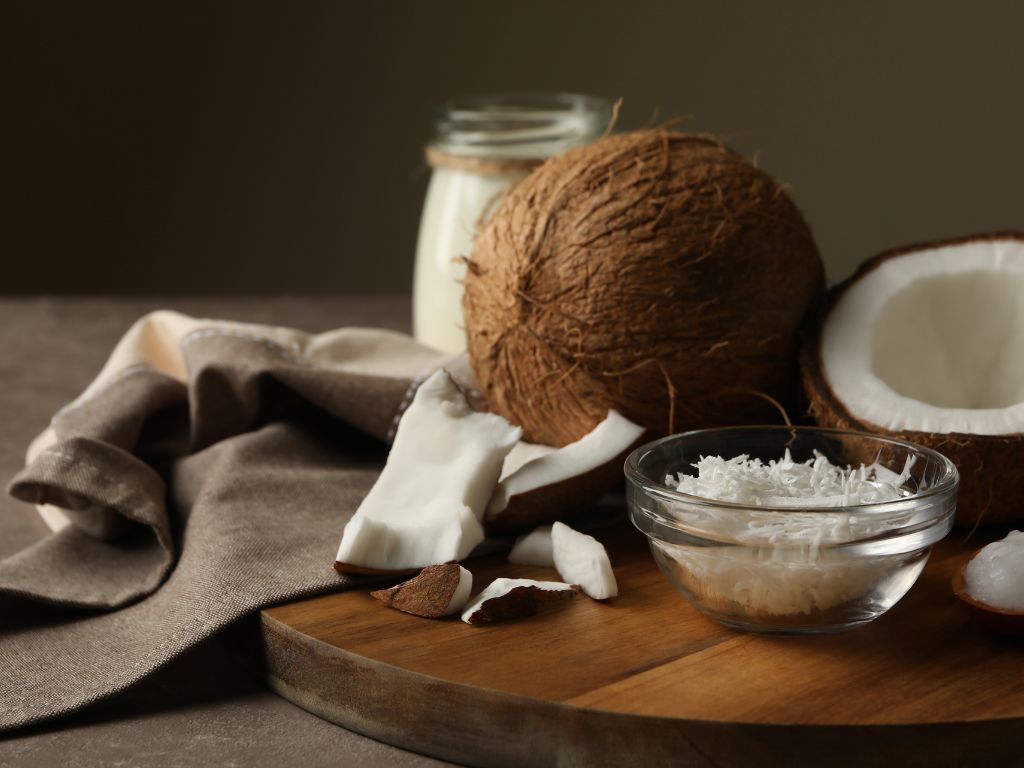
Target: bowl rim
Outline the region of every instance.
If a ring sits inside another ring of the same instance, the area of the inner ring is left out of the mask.
[[[929,498],[955,492],[959,485],[959,472],[955,464],[947,457],[934,449],[909,441],[862,431],[799,425],[739,425],[692,430],[663,437],[640,446],[629,454],[624,463],[624,473],[628,481],[646,493],[668,500],[717,509],[749,512],[810,513],[826,512],[830,514],[895,511]],[[936,460],[946,469],[939,481],[925,491],[893,500],[833,507],[786,506],[778,505],[758,506],[716,499],[685,493],[650,478],[639,470],[639,461],[649,453],[667,443],[714,433],[766,432],[780,432],[784,431],[863,438],[915,451]]]

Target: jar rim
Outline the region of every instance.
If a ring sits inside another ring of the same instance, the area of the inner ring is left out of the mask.
[[[593,141],[605,131],[611,119],[612,106],[610,101],[602,97],[584,94],[544,92],[510,92],[486,94],[472,94],[451,99],[440,107],[436,115],[434,138],[430,145],[438,151],[456,156],[513,159],[546,159],[573,147]]]

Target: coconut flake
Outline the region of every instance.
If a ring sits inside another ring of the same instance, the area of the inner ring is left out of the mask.
[[[728,459],[717,456],[703,456],[691,466],[698,470],[696,476],[681,473],[666,478],[666,484],[684,493],[709,499],[762,507],[779,506],[837,507],[893,501],[910,494],[901,487],[910,475],[915,457],[908,457],[902,474],[897,474],[877,463],[867,466],[841,468],[834,465],[820,452],[814,451],[812,459],[796,463],[787,448],[782,459],[765,462],[744,454]]]
[[[1003,539],[985,546],[968,564],[964,572],[965,585],[969,594],[977,600],[995,608],[1018,611],[1024,609],[1024,532],[1012,531]]]

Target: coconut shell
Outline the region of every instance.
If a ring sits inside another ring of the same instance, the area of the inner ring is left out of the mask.
[[[429,618],[437,618],[445,615],[459,586],[461,578],[461,569],[458,562],[426,566],[416,577],[387,589],[370,592],[371,596],[388,606],[413,615]]]
[[[866,261],[848,278],[831,289],[821,311],[809,321],[801,351],[802,380],[811,414],[819,426],[862,431],[889,436],[929,447],[943,454],[957,466],[961,476],[955,524],[972,526],[983,523],[1003,523],[1024,520],[1024,434],[982,435],[959,433],[932,433],[909,430],[892,430],[854,416],[835,396],[825,377],[821,351],[821,334],[830,312],[845,292],[864,276],[888,260],[925,249],[989,239],[1024,239],[1023,233],[992,233],[967,237],[914,244],[885,252]]]
[[[648,130],[608,137],[549,160],[512,190],[475,242],[465,282],[464,305],[468,350],[476,377],[491,408],[522,428],[529,441],[561,446],[584,436],[613,408],[658,436],[683,429],[776,420],[778,415],[759,393],[793,407],[798,393],[798,329],[808,310],[824,294],[824,268],[807,224],[780,184],[715,139],[665,130]]]
[[[968,564],[978,552],[976,552],[955,572],[952,582],[952,586],[954,593],[966,607],[973,619],[984,626],[1001,634],[1024,636],[1024,611],[999,608],[980,601],[971,595],[966,586],[965,571]]]
[[[571,585],[570,589],[551,590],[535,586],[517,586],[498,596],[485,600],[465,621],[471,625],[487,624],[526,617],[534,615],[544,606],[576,597],[580,591],[579,585]]]

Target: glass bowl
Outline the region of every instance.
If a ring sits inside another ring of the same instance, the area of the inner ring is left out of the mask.
[[[762,632],[809,633],[835,632],[863,625],[887,611],[911,588],[923,569],[933,545],[952,528],[959,478],[955,465],[937,452],[915,444],[864,433],[808,427],[757,426],[701,430],[670,436],[637,448],[625,461],[629,519],[647,537],[655,560],[672,585],[705,615],[732,628]],[[808,506],[800,499],[786,500],[786,506],[756,506],[688,495],[667,484],[668,476],[697,474],[693,464],[706,455],[729,459],[743,454],[763,461],[780,460],[788,449],[794,462],[804,462],[820,453],[839,468],[879,465],[901,477],[897,500],[841,506]]]

